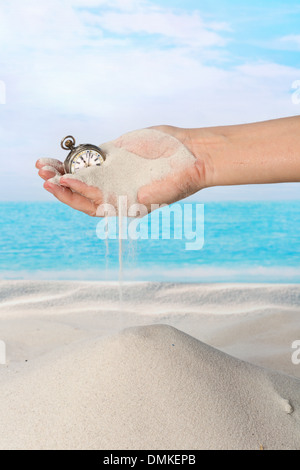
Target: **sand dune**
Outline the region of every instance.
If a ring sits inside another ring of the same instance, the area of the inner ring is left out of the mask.
[[[119,303],[119,289],[117,284],[80,283],[12,282],[0,283],[0,338],[7,343],[8,364],[0,367],[0,449],[7,449],[202,449],[293,449],[300,449],[300,384],[298,367],[291,364],[291,342],[298,338],[300,286],[242,285],[128,284],[123,287],[123,303]],[[238,357],[294,375],[289,376],[242,361]],[[119,332],[126,326],[153,324],[131,328]]]
[[[300,381],[280,374],[268,372],[229,356],[169,326],[156,325],[130,329],[110,339],[83,341],[36,362],[31,370],[16,377],[11,377],[1,386],[0,419],[0,448],[44,448],[139,449],[259,449],[261,445],[266,449],[300,449]]]
[[[155,324],[169,324],[231,355],[258,365],[271,368],[300,378],[300,366],[293,365],[291,359],[293,341],[300,339],[299,323],[300,311],[300,285],[228,284],[179,284],[157,283],[123,283],[122,305],[119,300],[119,288],[118,283],[10,281],[2,281],[0,285],[0,338],[7,342],[10,367],[19,369],[25,361],[47,353],[63,345],[68,345],[78,340],[112,334],[129,327]]]

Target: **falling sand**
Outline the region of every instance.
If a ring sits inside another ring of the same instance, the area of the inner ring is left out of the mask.
[[[151,182],[163,180],[170,175],[195,164],[195,158],[181,141],[168,134],[154,129],[144,129],[128,133],[116,140],[100,145],[101,150],[105,153],[106,159],[101,166],[93,166],[80,170],[73,175],[69,173],[66,177],[79,180],[90,186],[97,187],[101,190],[104,203],[117,202],[119,219],[119,291],[120,311],[122,311],[123,260],[122,232],[123,218],[127,216],[127,207],[124,207],[124,198],[128,206],[137,203],[139,189],[150,184]],[[57,174],[50,181],[56,184],[60,182],[61,175]],[[108,243],[106,239],[106,258],[108,259]],[[103,214],[98,208],[97,215]],[[45,164],[49,165],[50,161],[45,160]],[[119,323],[123,327],[121,317]]]

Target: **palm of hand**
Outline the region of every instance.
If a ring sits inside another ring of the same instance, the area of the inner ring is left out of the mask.
[[[96,216],[99,205],[103,204],[103,194],[99,188],[90,186],[78,180],[68,178],[65,173],[63,164],[57,160],[48,161],[46,168],[44,160],[38,160],[36,166],[39,170],[39,175],[45,180],[44,187],[47,191],[51,192],[57,199],[75,209],[92,216]],[[152,204],[170,204],[192,194],[205,186],[204,183],[204,164],[195,158],[194,164],[180,171],[175,172],[164,180],[154,181],[150,184],[139,189],[138,194],[138,201],[146,206],[149,212]],[[138,133],[130,133],[120,137],[114,141],[114,145],[118,147],[123,148],[144,158],[151,159],[165,158],[171,156],[183,144],[187,145],[186,136],[182,130],[177,128],[166,126],[152,128],[161,131],[155,140],[140,139]],[[60,186],[48,181],[57,174],[61,175]]]

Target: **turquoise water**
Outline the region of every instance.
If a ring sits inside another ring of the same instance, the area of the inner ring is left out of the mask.
[[[163,240],[161,227],[158,240],[123,240],[123,279],[129,280],[185,281],[200,282],[300,282],[300,201],[289,202],[206,203],[204,209],[204,248],[197,251],[186,251],[186,239]],[[0,237],[0,279],[46,279],[117,280],[119,276],[119,240],[111,240],[107,243],[97,237],[96,231],[99,220],[77,212],[59,203],[0,203],[1,230]],[[191,227],[196,228],[194,211],[194,219],[190,213]],[[149,216],[142,222],[144,226],[152,222]],[[171,236],[175,224],[172,219]],[[200,223],[198,229],[202,230]]]

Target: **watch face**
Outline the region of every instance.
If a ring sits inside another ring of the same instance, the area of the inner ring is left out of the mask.
[[[82,169],[92,166],[101,166],[104,161],[103,157],[100,153],[93,149],[87,149],[81,151],[75,155],[72,159],[70,163],[70,169],[73,174]]]

